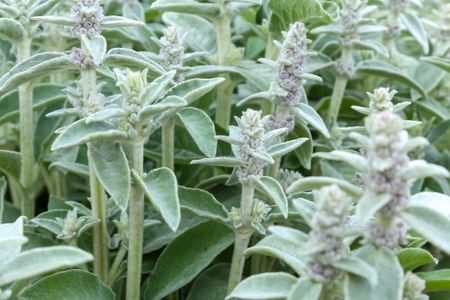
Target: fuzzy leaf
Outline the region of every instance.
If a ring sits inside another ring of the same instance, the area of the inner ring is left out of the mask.
[[[22,41],[27,34],[25,30],[22,25],[18,22],[12,19],[6,18],[0,18],[0,38],[5,40],[11,43],[12,44],[16,44]]]
[[[256,189],[265,195],[277,205],[281,212],[284,217],[287,218],[288,210],[288,202],[283,190],[280,184],[274,179],[265,175],[264,177],[258,178],[254,177],[253,180]]]
[[[354,168],[359,171],[363,171],[367,170],[368,166],[367,160],[362,156],[359,154],[352,152],[340,150],[335,150],[330,152],[324,153],[326,152],[321,152],[314,154],[314,157],[317,157],[330,160],[337,160],[342,161],[350,165]]]
[[[168,96],[159,102],[155,104],[151,104],[144,107],[139,111],[138,115],[140,123],[147,123],[149,118],[157,114],[161,114],[167,112],[171,109],[184,107],[188,103],[183,99],[177,96]]]
[[[198,164],[214,166],[225,167],[238,167],[241,163],[236,159],[232,157],[215,157],[213,158],[207,158],[196,160],[191,161],[191,164]]]
[[[152,81],[145,90],[140,96],[141,101],[146,104],[151,104],[162,97],[167,92],[167,88],[173,81],[174,76],[176,75],[176,71],[173,70],[163,74],[157,78]]]
[[[429,44],[428,40],[427,33],[424,28],[420,19],[414,14],[407,11],[405,11],[400,14],[400,18],[407,29],[420,45],[424,54],[428,54],[430,49],[429,48]]]
[[[295,154],[298,159],[303,167],[307,169],[311,169],[311,158],[313,151],[313,141],[310,130],[305,125],[298,123],[297,123],[295,127],[293,132],[290,134],[296,138],[305,138],[309,139],[293,152],[295,153]]]
[[[174,231],[176,231],[180,223],[181,216],[180,207],[180,203],[177,190],[177,179],[171,170],[167,168],[161,168],[150,171],[151,172],[141,178],[140,176],[133,172],[135,179],[144,191],[145,194],[152,204],[155,209],[160,213],[169,227]]]
[[[427,240],[446,253],[450,255],[450,218],[434,210],[427,208],[428,207],[409,205],[401,214],[402,217],[408,225]]]
[[[39,53],[23,61],[16,65],[7,73],[0,78],[0,95],[26,82],[40,78],[40,77],[49,75],[55,72],[60,72],[76,68],[77,67],[70,62],[68,55],[56,52],[50,52],[46,53]]]
[[[220,7],[216,4],[204,3],[200,3],[196,1],[190,0],[157,0],[151,4],[151,9],[157,10],[165,12],[169,11],[171,12],[187,14],[192,14],[207,17],[216,17],[220,15],[221,11]]]
[[[373,286],[377,285],[378,279],[377,274],[373,268],[364,261],[356,257],[350,257],[348,258],[344,258],[337,262],[333,263],[333,266],[346,272],[360,277],[365,279]]]
[[[353,47],[358,50],[371,50],[376,52],[377,53],[382,55],[387,58],[390,56],[388,51],[384,46],[383,44],[375,40],[354,40],[352,44]]]
[[[83,35],[81,37],[81,42],[84,47],[92,57],[96,65],[100,65],[106,53],[107,47],[106,39],[102,36],[95,36],[88,38],[87,36]]]
[[[48,0],[44,1],[36,1],[31,8],[31,12],[29,14],[30,17],[39,16],[45,15],[47,13],[53,9],[59,2],[58,0]]]
[[[88,166],[84,164],[65,161],[59,161],[52,163],[49,167],[49,169],[56,168],[57,168],[64,171],[73,173],[83,177],[88,178],[89,176],[89,168]]]
[[[111,300],[115,299],[115,296],[111,289],[100,280],[97,275],[81,270],[69,270],[56,273],[45,277],[29,286],[20,294],[19,299],[22,300],[58,299],[64,299],[68,300],[73,299],[86,299],[107,300]]]
[[[303,232],[299,230],[283,226],[275,225],[269,227],[269,231],[276,236],[293,244],[296,244],[300,246],[307,242],[308,236]]]
[[[450,197],[444,194],[433,192],[422,192],[416,194],[412,196],[410,201],[410,205],[415,206],[422,206],[436,211],[449,217],[450,217]]]
[[[108,28],[115,29],[119,27],[126,26],[145,26],[145,23],[135,20],[120,16],[106,16],[102,18],[101,23],[102,28]]]
[[[21,153],[12,151],[4,150],[0,150],[0,171],[18,180],[20,179],[21,157]]]
[[[406,179],[415,179],[427,177],[433,177],[438,176],[445,177],[449,177],[450,175],[449,171],[445,168],[441,166],[433,164],[428,163],[423,160],[412,160],[408,165],[402,177]]]
[[[365,246],[362,248],[358,249],[356,255],[372,267],[377,274],[378,282],[375,286],[371,286],[364,278],[349,274],[346,283],[346,299],[351,300],[361,300],[359,299],[376,300],[380,299],[387,300],[402,300],[403,286],[403,271],[398,261],[393,252],[388,249],[382,248],[376,248],[372,246]]]
[[[217,41],[216,32],[213,24],[204,18],[198,16],[187,14],[183,14],[172,12],[167,12],[162,15],[164,23],[176,27],[177,30],[181,35],[185,35],[185,41],[189,47],[195,51],[206,51],[212,54],[217,52]]]
[[[4,285],[19,280],[28,278],[51,271],[66,267],[76,266],[87,262],[93,259],[92,255],[84,251],[77,248],[66,246],[53,246],[55,247],[37,248],[23,252],[19,254],[11,259],[4,261],[0,264],[0,285]]]
[[[187,130],[202,153],[209,157],[215,157],[217,148],[217,143],[215,137],[216,133],[215,132],[214,124],[206,113],[201,110],[196,108],[189,107],[183,109],[177,114],[183,124]]]
[[[96,144],[91,144],[88,150],[93,159],[95,170],[99,180],[116,203],[122,210],[126,210],[130,193],[130,171],[127,159],[123,150],[119,143],[109,142],[103,142]]]
[[[324,137],[329,138],[330,136],[329,132],[324,122],[320,116],[318,114],[312,107],[308,105],[300,102],[298,107],[294,108],[293,112],[297,118],[297,119],[306,121],[309,124],[320,132]]]
[[[114,126],[109,123],[103,122],[93,122],[86,124],[85,120],[81,119],[73,123],[64,129],[60,134],[55,140],[52,146],[52,151],[56,150],[80,145],[86,143],[90,142],[107,141],[113,141],[123,139],[127,137],[125,133],[114,128]]]
[[[232,299],[236,298],[241,299],[275,299],[288,297],[290,291],[297,281],[297,278],[287,273],[275,272],[277,273],[264,273],[251,276],[245,279],[236,287],[226,299]]]
[[[363,194],[361,189],[354,185],[349,183],[346,181],[335,178],[329,177],[317,177],[313,176],[311,177],[303,178],[296,181],[288,188],[287,193],[289,194],[302,192],[321,188],[321,187],[330,185],[335,184],[337,185],[346,192],[355,197],[359,197]]]
[[[207,221],[189,229],[170,243],[161,254],[158,259],[155,267],[149,277],[144,293],[144,299],[149,300],[159,300],[187,284],[193,279],[205,268],[224,250],[231,245],[234,239],[233,232],[225,225],[211,221]]]
[[[438,67],[447,72],[450,72],[450,59],[443,58],[435,56],[430,56],[432,57],[423,57],[420,59],[437,67]]]
[[[105,56],[102,64],[109,67],[125,68],[136,69],[141,70],[147,68],[149,71],[149,75],[155,76],[155,77],[165,73],[164,68],[154,61],[151,60],[138,52],[131,49],[118,48],[114,48],[109,50]]]
[[[214,265],[205,271],[200,274],[194,282],[190,290],[186,300],[196,300],[215,299],[220,300],[225,298],[227,294],[227,287],[230,267],[229,264],[224,263],[220,263]]]
[[[181,207],[191,211],[196,214],[202,217],[206,217],[210,219],[215,219],[220,221],[225,222],[228,217],[227,211],[223,204],[218,201],[213,195],[206,191],[200,189],[190,188],[179,186],[178,191]]]
[[[358,222],[363,223],[367,222],[371,217],[375,215],[375,213],[379,210],[390,201],[391,197],[389,194],[375,194],[366,192],[359,201],[356,208],[356,218]]]
[[[309,140],[308,138],[299,138],[297,139],[296,139],[277,144],[273,145],[274,146],[269,147],[268,152],[272,158],[278,158],[283,156],[293,151]]]
[[[220,78],[204,79],[193,79],[187,80],[173,87],[168,93],[168,95],[173,96],[177,96],[182,98],[189,104],[190,104],[212,90],[218,85],[225,81],[224,79],[219,77]]]
[[[427,98],[427,94],[421,85],[408,75],[402,70],[394,66],[382,61],[372,60],[367,60],[358,64],[356,70],[359,73],[380,76],[399,81],[418,91],[424,98]]]
[[[319,300],[320,295],[322,290],[322,284],[318,283],[312,281],[306,277],[301,277],[293,287],[289,294],[287,300]]]

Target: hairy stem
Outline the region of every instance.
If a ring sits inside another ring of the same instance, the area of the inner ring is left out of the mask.
[[[115,279],[117,278],[119,269],[121,264],[127,253],[127,250],[125,246],[121,243],[121,245],[119,249],[112,265],[110,269],[107,283],[111,288],[114,283]]]
[[[222,15],[215,21],[217,36],[217,59],[218,65],[223,66],[228,65],[229,58],[232,47],[231,34],[231,20],[229,8],[226,5],[225,1],[221,0],[220,4],[222,8]],[[217,124],[227,130],[230,120],[231,114],[231,96],[234,88],[234,84],[230,82],[231,79],[229,74],[221,74],[221,77],[224,77],[226,81],[217,88],[217,103],[215,119]]]
[[[90,193],[91,209],[93,217],[101,220],[93,226],[93,241],[94,263],[94,271],[99,276],[102,281],[106,282],[108,274],[108,255],[107,236],[108,238],[107,226],[106,203],[104,190],[97,176],[93,162],[92,151],[93,144],[88,144],[89,179],[90,183]]]
[[[336,78],[334,87],[330,102],[330,105],[328,115],[328,121],[332,124],[336,123],[339,113],[341,105],[344,95],[348,81],[348,76],[339,74]],[[352,49],[349,47],[343,47],[341,55],[341,61],[343,66],[346,67],[352,63]]]
[[[129,235],[128,265],[127,274],[126,297],[127,300],[135,300],[140,299],[140,290],[141,278],[142,258],[143,238],[144,216],[144,195],[142,189],[135,183],[132,185],[129,202],[129,227],[128,231]],[[143,173],[143,163],[144,141],[131,144],[131,153],[130,162],[132,169],[140,175]]]
[[[175,135],[174,137],[175,129],[175,122],[174,118],[169,118],[162,126],[162,166],[174,170],[174,143]]]
[[[29,218],[33,218],[35,209],[33,184],[34,182],[34,161],[33,124],[33,111],[32,107],[33,103],[33,83],[23,83],[19,88],[20,120],[20,140],[21,162],[21,183],[25,191],[26,197],[21,200],[21,213]],[[30,57],[31,39],[26,38],[17,46],[17,51],[18,63]]]
[[[229,277],[228,288],[228,293],[231,293],[241,280],[245,263],[245,258],[244,253],[248,246],[250,238],[253,232],[251,225],[251,215],[253,200],[254,192],[254,188],[253,184],[249,183],[244,183],[242,186],[241,205],[242,219],[242,226],[235,231],[235,242],[230,273]]]

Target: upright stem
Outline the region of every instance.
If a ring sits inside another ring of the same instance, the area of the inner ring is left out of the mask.
[[[328,121],[332,124],[336,122],[338,117],[341,105],[344,95],[348,81],[348,77],[345,75],[339,74],[336,78],[334,87],[333,92],[331,98],[328,116]],[[344,46],[342,50],[341,59],[342,65],[345,67],[352,63],[352,50],[350,47]]]
[[[129,227],[128,232],[129,236],[128,259],[126,294],[126,300],[136,300],[140,299],[140,291],[141,277],[142,261],[143,239],[144,215],[144,195],[142,190],[136,183],[132,185],[129,202]],[[132,169],[139,174],[143,174],[143,162],[144,142],[143,141],[131,144],[131,150],[130,161]]]
[[[108,285],[112,287],[116,278],[118,274],[119,268],[123,260],[127,253],[127,250],[125,246],[121,243],[121,244],[116,256],[109,272],[108,281]]]
[[[174,170],[174,139],[175,121],[172,117],[162,124],[162,166]]]
[[[254,188],[253,184],[249,183],[243,183],[242,187],[242,191],[241,200],[242,226],[235,231],[235,242],[230,273],[229,277],[228,288],[228,293],[231,293],[241,280],[245,263],[245,258],[244,253],[248,246],[250,238],[253,232],[251,225],[251,216],[254,193]]]
[[[107,227],[106,196],[104,190],[97,176],[93,162],[92,149],[93,145],[88,143],[88,159],[90,175],[89,177],[90,183],[90,191],[91,209],[93,217],[101,220],[93,226],[94,269],[95,273],[99,276],[102,281],[106,282],[108,277],[108,248],[107,244],[108,236]],[[93,67],[92,67],[81,70],[81,86],[83,93],[83,99],[86,101],[91,101],[90,96],[97,93],[96,86],[96,69]]]
[[[218,65],[222,66],[226,66],[229,61],[229,58],[232,47],[231,34],[231,22],[230,11],[224,0],[219,0],[220,4],[222,7],[222,14],[215,22],[217,34],[217,56]],[[230,121],[231,111],[231,97],[234,87],[234,86],[230,81],[231,79],[229,74],[222,74],[221,76],[225,78],[225,83],[219,86],[217,90],[217,103],[215,120],[218,125],[227,130]]]
[[[102,186],[97,177],[93,162],[92,151],[92,144],[88,144],[89,177],[90,183],[90,191],[91,209],[93,217],[101,220],[93,226],[93,241],[94,263],[94,271],[99,276],[102,281],[106,282],[108,275],[108,252],[107,239],[108,235],[107,228],[107,222],[105,194]]]
[[[20,140],[21,162],[21,183],[25,191],[26,197],[21,202],[21,213],[31,219],[34,215],[35,208],[33,184],[34,182],[34,159],[33,126],[33,111],[32,107],[33,103],[33,87],[32,83],[26,83],[19,86],[20,121]],[[20,62],[30,57],[31,39],[26,38],[17,46],[17,53],[18,61]]]

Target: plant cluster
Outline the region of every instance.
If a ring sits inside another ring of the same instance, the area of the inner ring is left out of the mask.
[[[69,0],[0,0],[0,300],[84,299],[169,300],[277,299],[296,300],[438,300],[450,298],[450,171],[450,7],[446,0],[425,1],[409,0]]]

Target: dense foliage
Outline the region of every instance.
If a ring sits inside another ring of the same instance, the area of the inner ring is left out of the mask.
[[[450,5],[447,0],[103,0],[0,0],[0,300],[12,299],[35,300],[85,299],[170,300],[276,299],[299,300],[395,300],[450,299]]]

